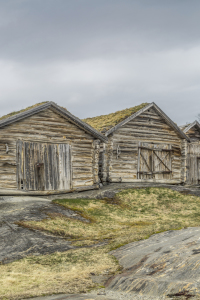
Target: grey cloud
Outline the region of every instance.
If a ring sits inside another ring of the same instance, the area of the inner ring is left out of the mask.
[[[55,0],[0,0],[0,93],[1,115],[12,110],[17,110],[41,101],[54,101],[65,107],[80,118],[104,114],[145,102],[156,102],[175,122],[180,123],[192,121],[200,110],[199,100],[200,78],[200,4],[199,0],[143,0],[139,1],[133,0]]]

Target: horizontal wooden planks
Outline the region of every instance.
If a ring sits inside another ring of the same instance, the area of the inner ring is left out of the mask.
[[[154,180],[159,180],[160,183],[163,180],[172,180],[170,181],[181,180],[181,171],[182,165],[181,146],[182,140],[170,125],[169,126],[163,118],[152,108],[150,109],[134,119],[128,122],[114,132],[109,138],[111,144],[105,145],[106,149],[102,156],[101,160],[103,161],[102,167],[103,173],[102,177],[106,177],[105,175],[107,171],[107,177],[110,182],[125,181],[132,181],[137,180],[139,142],[148,143],[151,145],[164,146],[168,145],[169,149],[165,151],[169,153],[168,164],[171,164],[172,169],[170,175],[168,174],[163,164],[163,170],[160,165],[160,161],[154,154],[155,165],[157,169],[157,173]],[[165,159],[165,155],[162,153],[162,159]],[[166,174],[160,172],[164,170]],[[159,154],[159,150],[155,153]],[[112,148],[112,155],[111,153]]]
[[[10,188],[17,188],[17,183],[13,184],[13,176],[17,174],[16,155],[16,144],[17,140],[28,142],[55,144],[59,144],[68,143],[71,147],[72,173],[72,185],[85,186],[85,178],[88,178],[91,186],[93,185],[92,178],[94,178],[93,172],[97,172],[93,168],[93,163],[94,155],[93,146],[94,138],[82,129],[68,121],[57,113],[50,109],[45,110],[25,119],[4,127],[0,131],[0,184],[5,185],[4,175],[6,174],[6,178],[10,178]],[[6,153],[6,143],[8,146],[10,152]],[[9,188],[9,179],[6,183],[6,187]],[[78,178],[79,182],[77,183]]]

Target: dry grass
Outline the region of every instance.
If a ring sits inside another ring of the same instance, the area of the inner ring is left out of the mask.
[[[103,132],[105,132],[116,125],[141,109],[148,105],[148,103],[142,103],[142,104],[137,106],[126,109],[112,113],[107,115],[103,115],[91,118],[87,118],[82,120],[97,130]]]
[[[54,293],[71,293],[86,292],[87,290],[96,286],[92,281],[90,277],[90,273],[100,274],[106,270],[109,272],[115,272],[118,267],[117,262],[108,255],[103,248],[97,248],[93,249],[83,249],[73,250],[63,253],[57,253],[49,255],[31,257],[6,265],[2,265],[0,268],[0,299],[22,299],[26,297],[47,295]],[[100,260],[102,264],[98,264]]]
[[[38,103],[28,107],[24,109],[18,111],[14,111],[6,115],[0,117],[0,120],[2,120],[13,116],[17,114],[28,110],[39,106],[48,102],[49,101],[45,101],[45,102]]]
[[[112,273],[118,270],[118,265],[114,258],[108,254],[108,251],[130,242],[146,238],[155,233],[166,230],[179,229],[184,227],[200,225],[200,198],[194,196],[182,194],[169,189],[157,188],[148,188],[144,189],[135,189],[125,190],[119,193],[114,201],[101,200],[69,199],[57,200],[54,202],[77,211],[92,221],[90,223],[86,223],[61,216],[51,214],[50,218],[37,222],[26,222],[21,224],[27,227],[43,230],[66,237],[70,237],[72,244],[79,246],[84,245],[91,245],[106,239],[109,244],[98,248],[92,248],[73,250],[63,253],[58,253],[44,256],[30,257],[14,263],[0,267],[0,275],[1,295],[0,299],[21,299],[22,295],[31,296],[63,292],[68,293],[77,293],[95,287],[90,278],[90,273],[100,274],[109,269]]]

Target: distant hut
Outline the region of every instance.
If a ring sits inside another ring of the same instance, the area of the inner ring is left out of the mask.
[[[191,142],[196,142],[200,141],[200,125],[198,121],[195,121],[192,123],[181,126],[180,127],[183,132],[189,137]]]
[[[84,119],[84,121],[103,133],[108,139],[108,144],[101,143],[100,160],[100,176],[103,183],[110,182],[156,182],[177,184],[185,181],[186,177],[186,156],[187,144],[190,140],[188,136],[154,103],[144,103],[138,106],[107,115],[91,118]]]
[[[107,138],[63,108],[52,102],[45,102],[30,107],[19,112],[15,112],[0,118],[0,194],[11,194],[15,195],[20,194],[38,194],[42,195],[72,191],[92,189],[99,187],[98,170],[99,142],[106,142]]]
[[[180,126],[181,130],[190,138],[191,143],[188,143],[187,150],[187,157],[186,168],[187,169],[186,176],[186,183],[188,184],[192,184],[199,185],[200,183],[200,125],[198,121],[194,121],[193,123]]]

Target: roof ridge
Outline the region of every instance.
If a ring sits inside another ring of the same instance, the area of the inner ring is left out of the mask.
[[[11,124],[15,122],[19,121],[45,109],[50,107],[54,108],[57,112],[61,113],[61,115],[83,129],[104,142],[107,142],[107,137],[106,137],[89,125],[73,115],[65,108],[63,108],[52,101],[48,101],[40,105],[38,105],[29,109],[30,108],[25,109],[20,112],[10,116],[1,120],[0,121],[0,128]]]

